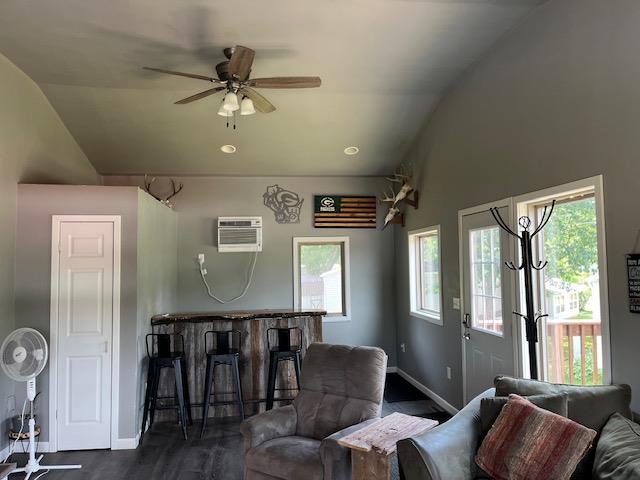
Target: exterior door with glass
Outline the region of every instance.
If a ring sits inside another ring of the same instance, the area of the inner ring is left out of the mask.
[[[463,379],[465,403],[481,392],[493,386],[494,377],[500,374],[513,375],[515,371],[512,312],[513,312],[512,285],[512,273],[505,267],[505,261],[511,260],[510,237],[499,228],[488,209],[480,208],[474,211],[460,212],[460,226],[461,262],[463,309]],[[505,220],[510,218],[508,209],[505,205],[499,210]]]

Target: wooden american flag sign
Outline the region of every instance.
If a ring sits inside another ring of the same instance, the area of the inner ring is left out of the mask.
[[[374,196],[352,195],[314,195],[314,228],[361,228],[376,229],[376,210],[377,198]]]

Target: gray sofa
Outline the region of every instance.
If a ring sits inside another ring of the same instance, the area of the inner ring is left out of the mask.
[[[633,418],[630,408],[631,392],[629,385],[598,386],[587,387],[564,385],[500,376],[495,379],[495,388],[489,389],[476,397],[449,421],[419,436],[400,441],[398,445],[398,455],[402,478],[409,480],[470,480],[478,478],[485,478],[476,466],[474,458],[479,446],[481,433],[480,410],[481,398],[493,396],[505,396],[514,393],[525,396],[540,394],[566,393],[568,397],[568,417],[581,424],[600,432],[611,415],[617,412],[628,418]],[[593,447],[577,468],[571,479],[587,479],[591,478],[595,448],[598,440],[597,436]]]
[[[380,417],[385,380],[387,357],[383,350],[373,347],[354,347],[316,343],[309,346],[304,361],[301,376],[301,389],[292,405],[271,410],[246,420],[241,426],[245,447],[245,480],[338,480],[351,478],[350,450],[338,445],[338,439]]]

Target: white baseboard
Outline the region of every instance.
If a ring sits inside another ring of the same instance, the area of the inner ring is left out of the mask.
[[[50,453],[50,449],[49,442],[40,442],[36,444],[36,449],[37,453]],[[12,443],[13,445],[13,439],[9,445],[0,451],[0,461],[5,459],[9,453]],[[18,444],[14,453],[23,453],[22,445]],[[22,442],[24,443],[25,449],[28,447],[28,442],[24,440]]]
[[[0,450],[0,461],[4,460],[7,456],[9,452],[10,446],[11,445],[7,445],[4,449]]]
[[[139,432],[135,438],[121,438],[117,440],[116,444],[112,446],[111,450],[129,450],[136,449],[139,443],[140,435]]]
[[[458,409],[424,385],[410,375],[399,368],[395,367],[398,374],[415,387],[423,393],[428,396],[437,404],[446,411],[452,415],[458,414]]]
[[[389,366],[391,367],[387,367],[386,372],[389,373],[397,373],[398,369],[398,367],[396,366]]]

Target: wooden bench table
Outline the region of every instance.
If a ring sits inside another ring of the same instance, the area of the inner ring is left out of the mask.
[[[342,438],[337,442],[341,445],[352,450],[352,476],[354,480],[389,480],[391,475],[390,457],[396,450],[396,443],[400,440],[420,434],[438,425],[438,421],[408,415],[396,412]]]

